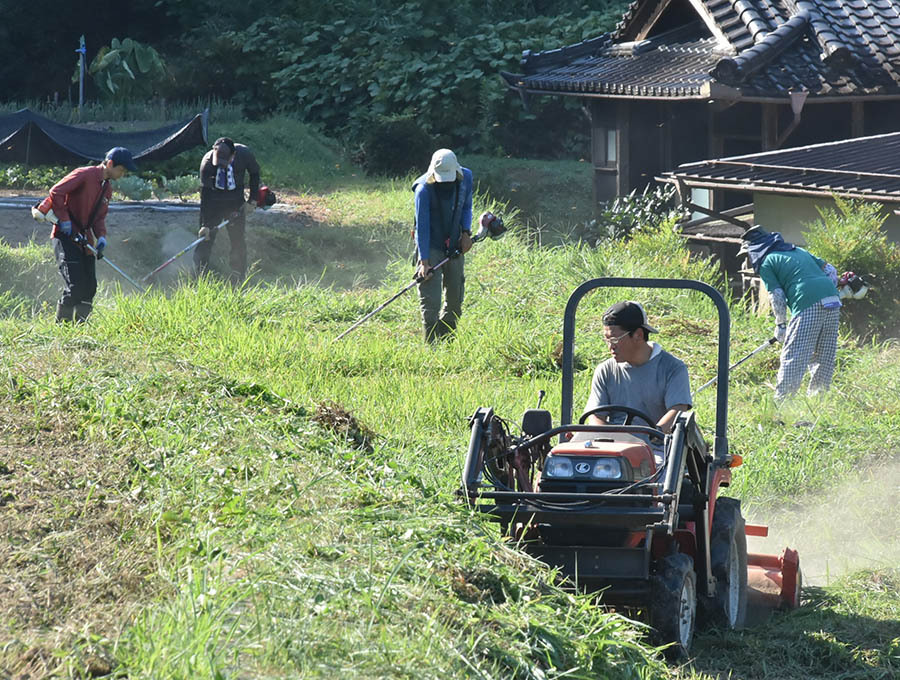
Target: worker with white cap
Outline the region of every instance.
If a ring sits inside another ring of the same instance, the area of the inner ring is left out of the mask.
[[[453,151],[439,148],[433,155],[428,170],[415,181],[412,188],[415,194],[415,235],[418,259],[416,276],[426,342],[434,342],[453,332],[461,315],[464,292],[464,255],[472,246],[471,228],[473,204],[473,176],[470,170],[460,165]],[[432,266],[448,257],[450,258],[440,269],[432,270]],[[444,302],[441,308],[442,289]]]

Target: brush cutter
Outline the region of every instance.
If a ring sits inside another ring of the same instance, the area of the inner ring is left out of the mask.
[[[150,272],[141,279],[145,283],[153,276],[183,255],[190,251],[204,241],[208,240],[209,237],[205,235],[198,238]],[[220,224],[213,227],[211,231],[218,231],[229,223],[231,218],[223,220]]]
[[[146,283],[153,276],[179,258],[190,251],[204,241],[208,239],[207,235],[198,238],[143,277],[142,281]],[[263,186],[259,188],[258,197],[256,202],[258,207],[265,210],[274,205],[277,199],[276,194],[267,186]],[[213,227],[211,231],[216,232],[226,226],[235,215],[235,213],[228,218],[224,220],[219,224]]]
[[[100,254],[96,248],[88,242],[88,240],[81,234],[73,234],[67,237],[74,243],[85,248],[94,255],[99,260],[105,262],[137,289],[144,294],[147,290],[130,277],[120,268],[116,265],[104,255]]]
[[[74,234],[67,236],[58,228],[58,219],[52,209],[52,200],[48,197],[31,208],[32,217],[39,222],[46,222],[53,225],[52,237],[68,238],[74,243],[89,250],[99,260],[103,260],[124,278],[142,293],[147,291],[137,283],[116,265],[106,257],[98,252],[82,234]]]
[[[729,373],[737,367],[758,353],[777,342],[776,338],[772,337],[745,356],[733,364],[728,369]],[[713,384],[719,379],[717,375],[696,390],[692,396],[695,396],[705,389]]]
[[[728,451],[728,389],[730,317],[725,299],[712,287],[700,281],[626,278],[600,278],[586,281],[571,294],[564,312],[560,425],[554,427],[550,411],[538,408],[525,410],[519,435],[513,433],[512,424],[488,407],[478,408],[470,419],[471,430],[459,494],[471,506],[499,524],[502,535],[529,554],[555,567],[570,587],[600,593],[603,602],[644,613],[655,644],[665,645],[669,658],[682,659],[688,656],[696,622],[734,629],[745,624],[749,601],[756,601],[756,588],[765,588],[771,603],[793,608],[799,604],[801,579],[797,552],[786,549],[780,556],[748,554],[747,536],[765,535],[767,527],[745,524],[739,500],[718,494],[732,483],[733,470],[742,464],[741,456]],[[709,442],[701,431],[694,410],[678,414],[670,435],[658,429],[652,416],[625,405],[611,404],[592,409],[573,423],[575,321],[580,300],[599,287],[684,289],[708,296],[718,311],[717,377],[715,427]],[[586,422],[592,413],[625,413],[624,424],[591,425]],[[654,453],[654,447],[664,453],[660,463]]]
[[[502,218],[486,211],[479,217],[480,229],[472,238],[473,244],[480,241],[489,236],[493,240],[499,239],[506,231]],[[370,318],[385,308],[414,286],[422,282],[425,278],[419,277],[414,277],[413,281],[407,285],[383,303],[364,316],[334,339],[339,340],[361,325]],[[460,251],[456,250],[438,263],[429,269],[429,273],[437,271],[451,259],[460,255]]]

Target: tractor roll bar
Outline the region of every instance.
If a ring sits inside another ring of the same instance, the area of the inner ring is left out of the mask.
[[[569,425],[572,421],[575,326],[575,316],[578,305],[585,295],[596,288],[605,287],[692,289],[707,295],[716,306],[718,313],[718,347],[716,413],[714,455],[719,461],[728,454],[727,429],[728,373],[730,334],[730,313],[722,295],[712,286],[696,280],[680,279],[602,277],[587,281],[579,286],[569,297],[564,314],[562,366],[561,425]]]

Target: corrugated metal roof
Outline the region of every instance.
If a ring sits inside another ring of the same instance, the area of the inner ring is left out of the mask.
[[[876,95],[900,96],[900,3],[894,0],[700,0],[696,24],[656,37],[644,45],[642,54],[622,54],[617,45],[640,36],[648,29],[647,23],[663,0],[638,0],[632,3],[609,41],[595,43],[596,49],[586,57],[582,53],[565,62],[542,60],[542,53],[526,55],[522,75],[503,75],[511,85],[528,90],[652,97],[704,96],[703,84],[724,84],[737,91],[738,96],[754,98],[783,97],[799,86],[809,89],[810,97],[854,97]],[[723,59],[740,68],[722,68],[715,76],[710,73]],[[685,28],[694,30],[690,40],[685,39]]]
[[[681,165],[670,175],[692,185],[714,186],[725,188],[739,185],[748,190],[761,191],[792,190],[826,195],[832,193],[864,197],[891,202],[900,202],[900,132],[868,137]]]

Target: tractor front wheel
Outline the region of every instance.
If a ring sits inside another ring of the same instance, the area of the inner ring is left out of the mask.
[[[748,574],[745,523],[741,513],[739,500],[720,496],[715,503],[710,539],[711,571],[716,580],[716,591],[714,597],[701,599],[703,618],[711,624],[731,630],[739,629],[744,626],[747,610],[747,584]]]
[[[650,623],[653,629],[652,638],[654,643],[660,645],[669,645],[664,653],[670,660],[679,661],[688,658],[695,626],[697,598],[696,591],[696,578],[691,558],[681,553],[675,553],[659,560],[651,580],[651,598],[649,610]]]

